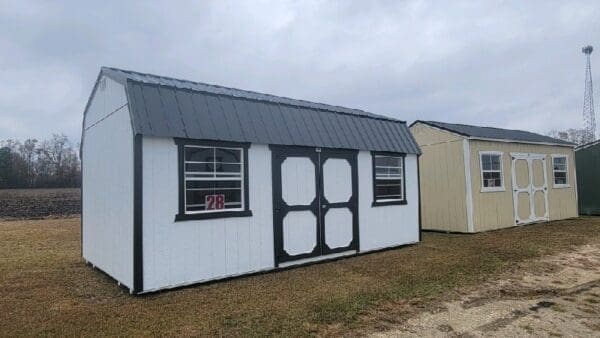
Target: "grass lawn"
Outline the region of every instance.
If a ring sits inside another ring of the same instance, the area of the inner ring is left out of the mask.
[[[458,235],[425,233],[422,243],[414,246],[301,268],[137,297],[131,296],[112,279],[84,264],[80,256],[79,218],[65,219],[0,222],[0,336],[29,335],[312,335],[344,334],[377,330],[382,321],[392,321],[407,315],[404,304],[424,303],[444,297],[444,293],[456,287],[475,284],[499,274],[520,261],[565,250],[577,245],[600,241],[600,218],[584,218],[528,226],[473,235]]]

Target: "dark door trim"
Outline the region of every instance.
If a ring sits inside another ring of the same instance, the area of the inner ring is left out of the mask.
[[[321,244],[322,242],[322,255],[332,254],[352,250],[359,251],[358,204],[358,180],[357,157],[358,151],[333,149],[322,149],[320,159],[320,173],[319,180],[321,188],[319,192],[321,203],[320,227],[322,230]],[[327,199],[323,188],[323,166],[329,158],[340,159],[344,159],[348,161],[351,168],[352,194],[348,201],[344,202],[330,203]],[[328,211],[335,208],[348,208],[352,214],[353,218],[353,238],[347,247],[330,248],[327,244],[324,231],[327,226],[325,221],[325,217]]]
[[[272,181],[274,250],[275,266],[278,267],[280,263],[332,254],[352,250],[358,251],[359,245],[358,216],[358,180],[357,157],[358,151],[294,146],[279,146],[271,145],[272,161]],[[310,159],[315,168],[315,197],[309,205],[301,205],[289,206],[282,198],[281,166],[286,157],[304,157]],[[289,211],[310,210],[315,216],[317,220],[316,239],[317,244],[312,252],[295,255],[290,255],[284,250],[283,235],[283,220]],[[339,158],[348,160],[351,167],[352,181],[352,195],[349,201],[331,204],[326,200],[323,190],[323,177],[322,173],[323,163],[330,158]],[[326,245],[325,236],[325,215],[329,209],[344,207],[349,208],[353,216],[353,238],[350,244],[345,247],[331,249]]]

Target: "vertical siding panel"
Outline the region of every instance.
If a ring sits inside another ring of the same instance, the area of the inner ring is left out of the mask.
[[[227,246],[229,245],[229,241],[227,237],[227,230],[225,222],[220,220],[211,224],[213,236],[214,249],[213,250],[213,269],[215,277],[222,276],[227,274]]]

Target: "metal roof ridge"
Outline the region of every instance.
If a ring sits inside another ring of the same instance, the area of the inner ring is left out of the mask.
[[[144,73],[112,67],[102,66],[100,71],[104,72],[105,70],[124,73],[127,81],[131,81],[141,83],[160,86],[176,88],[180,90],[187,90],[206,93],[214,95],[219,95],[240,98],[253,101],[278,103],[294,107],[307,108],[330,112],[345,115],[399,123],[406,124],[406,121],[368,112],[360,109],[350,108],[305,100],[286,97],[252,91],[193,81],[180,79],[148,73]],[[253,98],[231,94],[218,93],[214,93],[204,90],[192,88],[185,88],[174,85],[148,82],[143,80],[134,79],[127,77],[127,73],[164,79],[171,81],[187,83],[194,85],[198,85],[205,86],[251,94],[255,94],[272,98],[274,100],[262,100],[258,98]],[[294,101],[296,102],[305,103],[305,105],[296,105],[290,102],[280,102],[283,100]],[[343,110],[356,111],[356,114],[342,111]],[[318,105],[324,107],[315,107],[310,105]],[[331,110],[326,108],[331,106]]]

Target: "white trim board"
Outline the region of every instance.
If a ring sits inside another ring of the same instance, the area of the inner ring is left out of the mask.
[[[470,140],[484,141],[491,142],[513,143],[520,144],[530,144],[539,145],[558,146],[570,148],[574,148],[577,146],[573,145],[563,144],[547,142],[539,142],[523,141],[519,140],[503,139],[495,139],[479,137],[466,137]]]
[[[463,139],[463,153],[465,169],[465,176],[466,198],[467,224],[468,228],[467,227],[468,232],[474,232],[473,211],[472,181],[471,172],[471,168],[470,145],[468,139]]]

